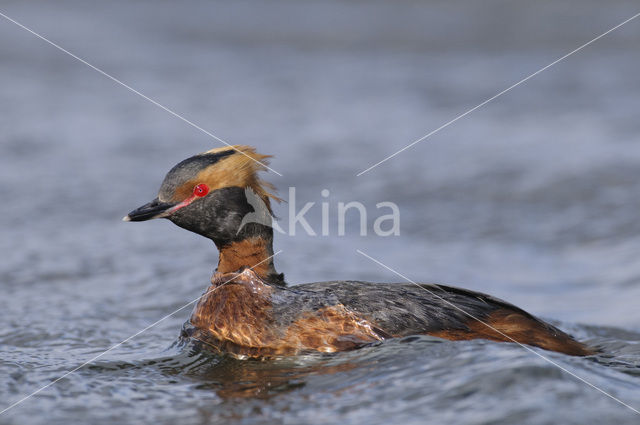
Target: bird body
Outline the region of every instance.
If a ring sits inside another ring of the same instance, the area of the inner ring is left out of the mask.
[[[510,304],[485,294],[442,285],[394,283],[376,283],[356,281],[337,281],[310,283],[288,287],[266,283],[250,268],[238,273],[216,273],[212,279],[212,285],[199,300],[188,323],[183,330],[183,336],[199,341],[218,351],[245,357],[270,357],[316,351],[323,352],[335,352],[353,349],[390,338],[424,334],[452,340],[466,340],[480,338],[505,342],[519,342],[573,355],[587,355],[591,351],[565,333]]]
[[[525,344],[571,355],[587,356],[594,351],[555,327],[504,301],[481,293],[443,285],[403,283],[374,283],[355,281],[330,281],[287,286],[283,275],[276,272],[273,260],[273,229],[263,220],[256,222],[244,219],[249,213],[262,217],[271,213],[270,200],[278,200],[271,186],[258,178],[257,173],[264,170],[267,157],[244,145],[209,151],[186,159],[169,171],[161,187],[157,198],[127,215],[124,221],[142,221],[154,218],[167,218],[179,226],[211,239],[219,249],[219,263],[211,285],[199,300],[181,336],[197,340],[217,351],[241,357],[265,358],[313,351],[330,352],[349,350],[386,339],[421,334],[456,340],[484,339]],[[250,202],[248,189],[263,202]],[[261,206],[267,211],[256,211]]]

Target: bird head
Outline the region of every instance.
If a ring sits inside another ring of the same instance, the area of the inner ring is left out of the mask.
[[[166,218],[181,227],[211,239],[220,247],[243,237],[251,236],[246,232],[255,232],[257,225],[249,226],[241,232],[242,220],[245,215],[254,211],[255,202],[249,204],[246,193],[249,188],[261,201],[271,214],[270,199],[281,201],[273,192],[273,186],[261,180],[257,173],[265,170],[269,156],[256,153],[254,148],[247,146],[234,146],[210,150],[193,156],[182,161],[173,167],[166,175],[156,198],[150,202],[132,211],[122,219],[126,221],[144,221],[156,218]],[[272,228],[267,230],[272,234]]]

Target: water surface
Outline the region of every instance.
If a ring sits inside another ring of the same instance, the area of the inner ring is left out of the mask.
[[[292,284],[338,278],[396,282],[399,278],[356,253],[358,248],[416,281],[446,283],[493,294],[547,319],[583,340],[603,347],[605,354],[586,359],[536,351],[635,408],[640,410],[640,220],[640,131],[639,22],[633,22],[367,174],[355,177],[360,171],[638,12],[636,1],[455,2],[379,1],[357,2],[165,2],[3,2],[2,11],[229,142],[253,145],[275,156],[271,165],[284,176],[267,176],[282,192],[295,185],[299,202],[321,202],[320,191],[328,188],[332,213],[338,202],[361,201],[373,212],[378,201],[395,201],[402,212],[400,237],[358,236],[356,221],[338,238],[333,215],[331,236],[278,236],[276,265]],[[121,223],[122,215],[153,198],[166,171],[179,160],[220,144],[10,23],[0,19],[0,196],[2,200],[0,261],[0,408],[4,408],[200,296],[218,259],[211,243],[165,222]],[[1,424],[136,423],[348,423],[529,423],[638,423],[638,415],[521,347],[482,341],[452,342],[422,337],[394,340],[349,353],[298,357],[266,362],[234,360],[205,353],[196,346],[173,345],[190,311],[186,308],[0,416]],[[307,219],[319,230],[320,208],[316,204]],[[275,214],[287,219],[287,204],[280,204]]]

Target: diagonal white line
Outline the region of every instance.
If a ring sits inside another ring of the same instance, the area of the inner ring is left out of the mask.
[[[588,46],[624,25],[640,16],[639,12],[630,18],[624,21],[570,52],[507,88],[451,120],[425,135],[416,140],[357,174],[358,177],[362,175],[399,154],[433,135],[464,117],[494,100],[518,86],[541,73],[565,59]]]
[[[60,381],[69,375],[77,371],[92,362],[98,359],[109,352],[155,326],[173,315],[198,301],[202,296],[215,291],[234,279],[234,277],[224,282],[218,286],[186,304],[132,335],[120,342],[112,346],[103,352],[64,374],[48,384],[17,401],[0,411],[0,415],[15,407],[37,394]],[[283,251],[281,249],[269,257],[257,263],[248,269],[251,269],[269,260]]]
[[[280,176],[283,175],[261,162],[234,147],[229,143],[194,123],[178,113],[143,94],[125,83],[74,54],[17,21],[11,18],[0,11],[0,16],[20,27],[59,50],[89,67],[104,76],[146,100],[184,122],[216,140],[228,146],[269,170]]]
[[[505,334],[489,324],[483,321],[456,305],[452,303],[423,286],[419,284],[393,269],[358,249],[356,249],[357,252],[372,261],[395,274],[405,280],[428,292],[442,301],[471,318],[479,322],[484,325],[525,349],[577,379],[617,402],[631,410],[637,414],[640,414],[640,411],[605,391],[581,377],[572,372],[545,356]]]

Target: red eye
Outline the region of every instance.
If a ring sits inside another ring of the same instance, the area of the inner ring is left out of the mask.
[[[199,184],[194,187],[194,189],[193,194],[198,197],[203,197],[207,195],[209,191],[208,185],[204,184]]]

